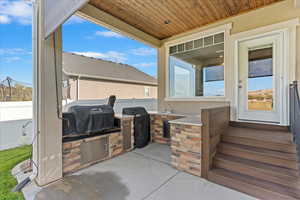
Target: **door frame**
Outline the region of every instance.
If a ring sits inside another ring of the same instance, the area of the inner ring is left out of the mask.
[[[263,36],[260,35],[256,37],[246,40],[242,40],[238,42],[238,58],[239,62],[238,71],[238,75],[237,79],[243,81],[243,86],[238,91],[238,105],[237,112],[238,120],[243,121],[249,121],[270,123],[279,124],[280,122],[280,118],[284,112],[283,106],[283,95],[284,91],[283,82],[285,77],[283,68],[284,68],[285,51],[283,46],[284,42],[284,36],[283,32],[277,33],[272,32]],[[262,47],[268,45],[263,43],[268,43],[272,42],[273,48],[272,46],[273,56],[273,70],[272,89],[274,90],[273,97],[273,101],[275,104],[275,110],[269,111],[247,110],[247,98],[248,85],[247,83],[248,77],[245,81],[242,76],[247,75],[240,72],[245,72],[249,70],[241,69],[247,66],[241,65],[241,59],[243,59],[241,49],[244,42],[246,42],[246,48],[249,44],[252,45],[259,42]],[[256,119],[252,116],[260,115],[260,117]]]
[[[236,121],[241,121],[245,122],[247,120],[238,120],[238,107],[239,103],[238,86],[239,71],[238,67],[239,65],[238,50],[239,42],[265,36],[272,34],[279,33],[283,34],[283,50],[284,54],[282,64],[283,62],[283,66],[282,77],[282,104],[280,114],[280,121],[278,125],[289,125],[289,83],[296,79],[296,29],[299,24],[299,19],[297,18],[283,22],[262,27],[239,33],[232,34],[230,38],[231,49],[231,58],[232,70],[234,75],[233,80],[229,82],[234,86],[232,92],[232,97],[231,116],[231,120]],[[261,122],[257,121],[256,123],[262,123],[269,124],[266,122]]]

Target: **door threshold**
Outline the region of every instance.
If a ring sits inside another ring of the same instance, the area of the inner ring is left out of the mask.
[[[248,123],[259,124],[274,125],[283,126],[279,123],[281,122],[270,122],[262,121],[248,120],[239,119],[235,121],[238,122],[243,122]]]

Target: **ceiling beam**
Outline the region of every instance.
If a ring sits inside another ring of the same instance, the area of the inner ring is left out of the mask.
[[[300,8],[300,0],[294,0],[294,3],[296,8]]]
[[[109,14],[99,9],[92,5],[88,4],[83,7],[83,8],[78,11],[77,11],[76,15],[86,19],[111,30],[136,40],[140,41],[153,47],[157,48],[161,46],[161,40],[158,39],[140,30]]]

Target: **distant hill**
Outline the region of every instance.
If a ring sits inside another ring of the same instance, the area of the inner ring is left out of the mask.
[[[271,89],[266,89],[262,90],[250,91],[248,93],[248,97],[249,99],[253,99],[262,100],[262,99],[271,100],[273,97],[273,90]]]

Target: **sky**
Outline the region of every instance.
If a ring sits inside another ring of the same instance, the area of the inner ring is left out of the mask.
[[[156,77],[157,69],[156,62],[156,49],[150,47],[140,42],[133,40],[75,16],[69,19],[63,26],[63,51],[71,52],[91,57],[99,58],[131,65],[148,74]],[[0,81],[8,76],[18,81],[32,84],[32,45],[31,41],[32,30],[31,32],[32,9],[31,5],[28,1],[20,0],[0,0]]]

